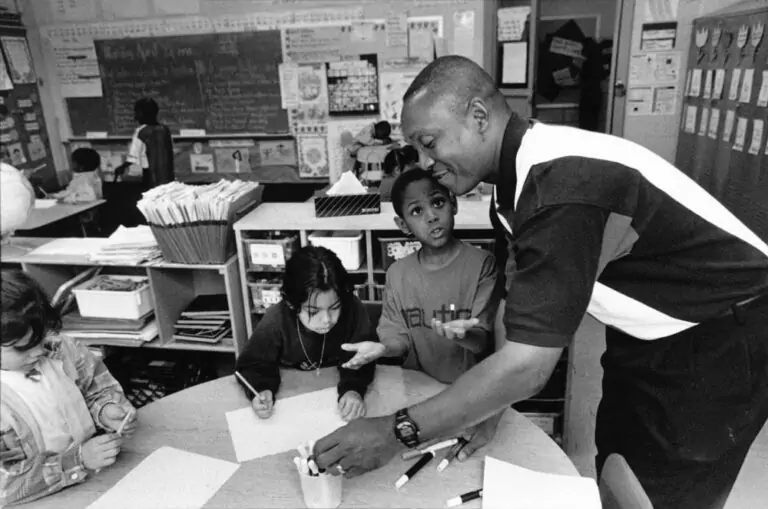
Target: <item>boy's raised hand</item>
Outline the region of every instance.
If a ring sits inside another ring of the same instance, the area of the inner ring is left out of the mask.
[[[466,335],[467,331],[479,324],[478,318],[460,319],[447,322],[442,322],[433,318],[431,322],[432,329],[439,335],[445,337],[450,340],[459,339],[463,339]]]
[[[81,453],[83,464],[87,469],[95,471],[113,464],[120,451],[122,443],[122,438],[116,434],[107,434],[94,437],[84,443],[81,447]]]
[[[254,397],[252,401],[252,407],[257,416],[262,419],[268,419],[272,414],[274,406],[274,400],[272,390],[265,390],[260,392],[259,393],[259,397]]]
[[[350,369],[358,369],[366,364],[374,361],[384,355],[386,348],[382,343],[367,341],[356,343],[346,343],[341,345],[342,350],[351,352],[355,352],[354,357],[342,365],[343,368]]]
[[[361,396],[356,391],[348,391],[339,399],[338,406],[340,415],[344,421],[350,421],[365,416],[366,410],[365,404]]]

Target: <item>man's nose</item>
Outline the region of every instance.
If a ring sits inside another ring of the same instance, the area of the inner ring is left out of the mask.
[[[422,151],[419,151],[419,165],[424,169],[430,170],[429,169],[433,166],[435,162],[432,158],[427,155]]]

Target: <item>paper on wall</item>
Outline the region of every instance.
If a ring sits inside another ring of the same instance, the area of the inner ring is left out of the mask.
[[[746,103],[751,103],[753,80],[754,82],[754,68],[749,68],[744,70],[743,78],[741,87],[740,91],[739,102]]]
[[[269,419],[259,419],[250,406],[226,413],[226,417],[236,456],[238,463],[295,449],[299,444],[319,439],[346,424],[338,414],[337,391],[335,387],[288,398],[277,398],[272,415]],[[309,421],[312,425],[306,426]]]
[[[327,125],[327,137],[329,168],[329,178],[331,183],[335,183],[343,173],[352,169],[354,165],[354,158],[349,155],[348,148],[353,144],[356,134],[376,120],[369,118],[367,119],[335,120],[330,120]]]
[[[190,154],[190,161],[191,169],[192,173],[214,173],[215,171],[214,157],[213,154]]]
[[[408,88],[418,73],[414,71],[406,72],[385,71],[380,73],[380,108],[382,120],[386,120],[393,123],[400,123],[401,119],[400,117],[403,104],[403,97]]]
[[[294,140],[263,140],[259,142],[260,164],[263,166],[276,166],[280,165],[293,166],[297,165],[296,149]]]
[[[497,42],[517,41],[521,40],[524,32],[526,22],[530,14],[530,5],[523,7],[510,7],[498,9],[497,14],[498,25],[497,32]]]
[[[653,101],[652,114],[657,115],[672,115],[676,113],[677,93],[677,86],[661,86],[654,88],[654,96]]]
[[[299,103],[299,66],[294,63],[288,62],[278,64],[279,72],[279,79],[282,104],[282,108],[285,109],[296,107]]]
[[[633,54],[630,59],[629,80],[629,84],[648,83],[653,75],[653,67],[654,59],[652,54]]]
[[[429,63],[434,59],[435,47],[435,39],[443,36],[443,16],[418,16],[418,17],[408,17],[408,56],[424,63]]]
[[[678,0],[646,0],[645,5],[645,16],[644,21],[651,22],[673,21],[677,19],[678,4]]]
[[[731,138],[732,133],[735,120],[735,110],[727,110],[723,130],[723,135],[722,140],[729,143]]]
[[[733,71],[730,84],[728,99],[732,101],[737,100],[739,94],[740,86],[741,68],[735,68]]]
[[[723,94],[724,88],[725,77],[726,73],[725,69],[717,69],[715,72],[714,83],[712,93],[712,99],[721,99]]]
[[[650,115],[652,110],[653,92],[650,86],[645,86],[643,87],[629,87],[627,95],[627,115],[632,116]]]
[[[759,151],[762,144],[762,140],[764,129],[764,120],[760,119],[754,119],[753,121],[752,140],[749,148],[748,153],[752,155],[757,155]]]
[[[684,129],[686,133],[695,133],[695,128],[697,112],[697,107],[692,105],[688,105],[686,109],[685,124]]]
[[[327,144],[327,139],[325,135],[298,135],[296,137],[298,148],[298,165],[299,177],[304,178],[320,178],[329,176],[329,166]]]
[[[25,38],[17,36],[5,36],[0,38],[9,68],[8,70],[13,83],[18,84],[29,84],[36,83],[37,78],[33,66],[30,51]]]
[[[528,46],[526,42],[504,42],[503,47],[502,74],[502,82],[505,84],[524,84],[526,81],[528,62]]]
[[[738,151],[743,151],[746,137],[746,133],[748,124],[748,119],[744,117],[739,117],[736,126],[736,132],[732,149]]]
[[[86,509],[155,509],[159,507],[193,509],[201,509],[238,469],[239,465],[234,463],[165,446],[155,451]]]
[[[702,96],[703,99],[708,99],[712,96],[713,84],[713,70],[710,69],[706,71],[704,82],[704,86]]]
[[[710,107],[703,107],[700,119],[698,134],[700,136],[706,136],[709,124],[709,119]]]
[[[474,60],[475,21],[475,10],[466,10],[464,11],[454,11],[453,53],[462,56]]]
[[[250,150],[246,147],[225,147],[214,149],[215,163],[218,173],[248,173],[252,171],[250,160]]]
[[[386,44],[389,49],[389,57],[402,57],[407,56],[408,40],[407,14],[403,12],[391,11],[385,22],[386,38]]]
[[[699,97],[701,90],[701,85],[702,69],[694,69],[692,73],[692,78],[689,95],[693,97]]]
[[[713,108],[710,115],[710,120],[708,134],[709,138],[713,139],[717,139],[717,136],[719,128],[720,110],[717,108]]]
[[[60,89],[63,97],[101,97],[103,93],[101,83],[99,67],[93,37],[73,35],[71,36],[59,36],[47,38],[50,48],[55,58],[56,70],[59,81]]]
[[[757,103],[756,103],[758,107],[764,107],[768,106],[768,70],[764,70],[762,74],[762,84],[758,96]]]
[[[104,18],[109,20],[133,18],[143,18],[150,17],[149,0],[101,0],[102,11]]]
[[[531,470],[486,456],[485,460],[483,482],[483,509],[525,509],[534,507],[538,509],[598,509],[602,507],[598,488],[594,479],[584,477],[550,474]],[[557,489],[551,488],[557,485]]]
[[[96,18],[95,0],[53,0],[50,4],[53,17],[55,21],[65,22],[80,21],[88,21]]]

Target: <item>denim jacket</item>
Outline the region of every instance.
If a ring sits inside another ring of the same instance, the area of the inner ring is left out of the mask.
[[[84,481],[88,475],[81,456],[81,444],[74,443],[65,451],[59,454],[46,453],[42,432],[29,408],[16,392],[6,385],[1,387],[2,397],[0,404],[0,507],[14,503],[31,501]],[[45,339],[50,349],[49,357],[62,361],[64,371],[77,385],[86,403],[97,429],[106,430],[99,419],[102,408],[109,403],[119,404],[126,412],[133,408],[124,395],[122,388],[103,363],[85,347],[64,336],[55,336]]]

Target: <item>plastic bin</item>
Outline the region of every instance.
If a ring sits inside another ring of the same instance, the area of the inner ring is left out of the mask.
[[[250,289],[253,306],[253,311],[258,312],[263,312],[271,306],[278,303],[282,300],[281,293],[281,288],[282,284],[278,282],[263,280],[265,281],[260,281],[248,283]]]
[[[249,269],[255,271],[280,271],[284,270],[286,262],[299,247],[299,238],[296,234],[291,236],[279,239],[244,239],[243,241]]]
[[[86,317],[126,319],[139,319],[154,309],[154,304],[148,279],[147,277],[110,275],[112,279],[129,280],[146,283],[134,291],[117,291],[95,290],[91,288],[101,276],[97,276],[79,285],[73,289],[81,316]]]
[[[363,233],[360,231],[340,231],[317,231],[308,236],[308,240],[312,245],[325,247],[333,252],[339,257],[345,269],[350,270],[356,270],[360,268],[363,259],[362,252],[363,245],[362,242]]]

